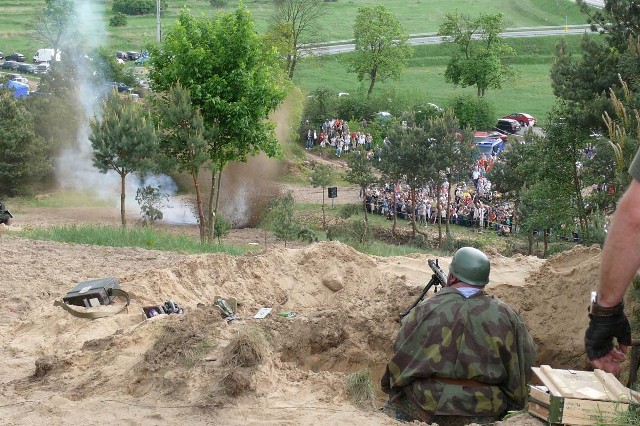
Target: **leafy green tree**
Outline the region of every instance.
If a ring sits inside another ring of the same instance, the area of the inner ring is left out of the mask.
[[[45,0],[45,8],[37,12],[34,18],[27,26],[32,30],[33,38],[43,43],[48,47],[53,48],[55,52],[60,51],[70,39],[74,31],[75,10],[73,0]]]
[[[215,222],[214,231],[214,235],[218,241],[218,244],[221,244],[221,239],[228,234],[231,228],[231,224],[226,220],[222,217],[218,217]]]
[[[324,15],[325,3],[323,0],[284,0],[277,2],[271,20],[270,28],[269,32],[281,40],[278,44],[283,49],[279,52],[286,57],[286,71],[288,76],[292,79],[303,45],[312,41],[312,37],[320,26],[321,20]]]
[[[516,220],[525,219],[537,206],[533,203],[538,200],[531,200],[526,208],[522,208],[521,203],[525,192],[538,180],[539,166],[539,153],[542,148],[542,137],[534,135],[531,131],[525,134],[525,143],[512,143],[509,148],[500,154],[500,161],[496,161],[487,176],[496,190],[502,194],[504,200],[514,202],[514,210],[516,214],[512,226],[516,227]],[[533,231],[536,227],[537,220],[527,222],[529,226],[523,228],[529,231],[529,255],[532,255]],[[529,195],[539,193],[539,190],[529,193]]]
[[[168,200],[168,196],[164,193],[162,193],[160,187],[153,187],[150,185],[146,185],[148,186],[137,188],[135,199],[140,206],[143,226],[152,225],[158,220],[163,218],[162,208]]]
[[[407,211],[412,213],[411,219],[413,236],[415,238],[417,232],[425,236],[427,235],[416,228],[414,211],[416,204],[416,190],[425,186],[432,175],[432,163],[429,153],[433,145],[434,141],[427,136],[423,127],[417,125],[410,119],[405,126],[397,122],[392,126],[387,136],[387,140],[382,149],[382,159],[379,164],[380,169],[385,177],[395,183],[403,181],[410,187],[411,205],[406,207]],[[395,219],[397,212],[397,206],[393,205]],[[394,218],[393,232],[395,233],[396,222]]]
[[[446,14],[446,20],[440,27],[438,34],[445,37],[445,42],[456,45],[457,49],[448,63],[445,75],[446,80],[463,87],[476,86],[478,97],[484,96],[487,89],[500,89],[503,82],[511,78],[515,72],[513,68],[503,63],[503,57],[515,55],[515,51],[498,35],[507,28],[502,14],[481,14],[479,18],[473,19],[464,13]]]
[[[93,117],[90,122],[91,132],[89,136],[93,150],[93,164],[103,173],[113,170],[121,176],[121,219],[122,227],[126,226],[125,206],[126,190],[125,184],[127,175],[131,173],[143,173],[150,170],[154,167],[157,150],[157,139],[153,128],[153,124],[147,113],[142,109],[141,104],[115,94],[106,97],[102,104],[102,115]]]
[[[83,108],[76,95],[77,89],[77,75],[75,67],[52,67],[47,74],[41,75],[38,92],[45,96],[30,96],[26,101],[25,105],[33,117],[37,117],[33,124],[33,129],[37,135],[45,139],[48,149],[48,153],[54,156],[62,149],[70,147],[77,139],[85,122]]]
[[[121,27],[126,27],[127,25],[127,17],[124,13],[118,12],[117,12],[110,18],[109,22],[109,26],[118,28]]]
[[[370,96],[376,82],[384,82],[389,79],[397,79],[406,66],[407,60],[412,54],[412,49],[408,43],[408,35],[397,18],[383,5],[359,6],[354,27],[355,52],[347,57],[348,71],[356,73],[358,81],[369,80],[369,86],[366,95]]]
[[[159,127],[159,152],[172,163],[176,170],[188,173],[191,178],[196,196],[196,204],[201,242],[206,241],[206,221],[203,206],[203,197],[199,182],[199,175],[202,167],[210,162],[209,153],[209,147],[204,137],[205,130],[202,116],[198,107],[193,104],[188,90],[179,83],[170,88],[168,93],[163,97],[158,105],[157,114],[160,120]]]
[[[8,196],[29,195],[34,192],[34,188],[51,170],[51,165],[48,154],[48,149],[43,138],[35,134],[33,128],[34,118],[24,106],[24,101],[14,99],[13,92],[6,89],[0,89],[0,143],[0,196]]]
[[[207,18],[195,18],[183,9],[174,27],[167,32],[161,45],[149,47],[152,65],[150,75],[153,90],[161,92],[166,91],[179,81],[190,93],[192,104],[201,110],[212,171],[207,220],[207,237],[212,240],[216,212],[218,206],[221,173],[229,162],[246,162],[248,157],[263,152],[272,157],[279,154],[280,148],[274,132],[275,125],[268,120],[269,114],[283,101],[286,82],[278,65],[277,57],[274,51],[265,49],[246,8],[240,7],[233,13],[216,15],[212,20]]]
[[[346,181],[359,186],[360,190],[363,195],[364,218],[366,225],[368,222],[368,218],[365,191],[368,186],[375,182],[376,178],[373,172],[373,168],[371,164],[371,160],[367,158],[365,151],[357,150],[348,158],[347,163],[349,168],[346,173],[345,178]]]
[[[552,197],[569,201],[570,207],[567,211],[579,220],[581,234],[586,242],[590,242],[587,212],[583,194],[585,187],[583,177],[584,169],[582,165],[584,161],[584,149],[590,141],[588,136],[571,119],[576,116],[569,104],[559,103],[549,114],[549,124],[546,129],[546,136],[543,140],[542,149],[539,154],[541,172],[538,176],[538,180],[544,180],[544,185],[552,189],[549,193]]]
[[[290,190],[284,195],[279,197],[271,202],[268,211],[266,221],[267,225],[278,239],[284,242],[286,248],[287,242],[299,238],[309,241],[317,241],[317,238],[313,232],[296,221],[294,217],[294,207],[295,201]]]
[[[434,118],[428,121],[425,129],[428,138],[434,141],[433,146],[429,153],[432,165],[431,174],[431,180],[436,183],[437,189],[436,193],[440,194],[440,189],[446,179],[448,188],[446,206],[440,206],[440,197],[437,197],[437,210],[446,209],[446,220],[445,227],[447,238],[450,238],[450,211],[451,191],[453,187],[453,178],[467,175],[474,161],[474,149],[472,145],[473,136],[468,129],[462,129],[452,110],[446,110],[443,116]],[[439,244],[442,244],[441,214],[438,218]]]
[[[313,170],[310,178],[310,182],[313,187],[321,187],[322,191],[322,203],[323,225],[323,229],[326,230],[325,200],[325,194],[326,188],[333,184],[335,174],[333,169],[329,166],[324,164],[316,164]]]
[[[475,97],[472,95],[460,95],[453,99],[451,106],[455,115],[459,120],[461,126],[473,129],[490,129],[494,127],[496,123],[496,114],[494,106],[487,100],[483,97]]]

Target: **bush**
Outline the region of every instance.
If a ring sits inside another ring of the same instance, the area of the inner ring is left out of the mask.
[[[112,8],[113,12],[118,13],[118,12],[127,15],[142,15],[151,14],[156,12],[156,0],[114,0]],[[161,0],[161,9],[166,11],[168,5],[166,0]]]
[[[111,27],[125,27],[127,24],[127,17],[124,13],[118,12],[117,12],[110,18],[109,25]]]
[[[491,129],[495,127],[496,123],[496,114],[493,105],[483,98],[471,95],[463,95],[453,99],[451,106],[462,127],[469,127],[473,129]]]

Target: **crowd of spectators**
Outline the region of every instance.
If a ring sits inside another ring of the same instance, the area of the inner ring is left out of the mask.
[[[449,223],[480,229],[490,229],[505,234],[511,232],[514,213],[510,204],[502,201],[499,195],[492,191],[491,184],[486,175],[496,162],[496,153],[489,155],[483,154],[475,163],[470,173],[469,182],[462,180],[451,193],[449,212]],[[436,223],[439,216],[444,224],[447,219],[446,208],[449,183],[445,180],[437,194],[434,183],[416,191],[414,206],[411,199],[411,191],[406,182],[388,183],[382,187],[372,186],[367,189],[364,195],[368,211],[374,214],[381,214],[392,220],[394,209],[398,218],[410,220],[415,216],[417,223],[423,226]],[[372,134],[366,132],[367,124],[366,119],[359,123],[362,131],[350,131],[348,121],[339,119],[326,119],[322,124],[319,132],[308,127],[305,144],[307,150],[315,147],[335,149],[336,156],[340,157],[353,151],[364,149],[368,158],[380,160],[381,146],[374,146]]]
[[[370,186],[365,192],[367,211],[385,216],[391,220],[395,209],[397,218],[411,220],[415,217],[417,224],[423,226],[437,223],[439,217],[443,224],[447,219],[447,193],[450,184],[445,180],[436,194],[435,185],[428,185],[415,191],[415,206],[412,201],[410,187],[405,183],[392,184],[388,183],[381,187]],[[493,230],[504,234],[511,233],[514,214],[511,204],[505,202],[496,194],[481,188],[490,188],[490,182],[484,177],[478,177],[479,187],[475,187],[464,182],[458,183],[451,194],[449,208],[449,222],[460,226],[471,227],[481,230]]]

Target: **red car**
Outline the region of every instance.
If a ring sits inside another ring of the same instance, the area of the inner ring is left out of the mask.
[[[531,115],[526,113],[514,113],[510,114],[501,118],[508,119],[512,119],[518,121],[518,122],[522,127],[527,126],[535,126],[537,122],[537,119]]]

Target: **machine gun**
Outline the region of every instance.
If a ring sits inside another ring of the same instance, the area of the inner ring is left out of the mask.
[[[439,266],[437,260],[428,259],[428,266],[432,269],[433,273],[431,279],[422,292],[418,299],[405,311],[400,314],[400,318],[403,318],[410,313],[412,309],[420,303],[425,297],[431,287],[435,286],[434,293],[437,293],[438,289],[438,286],[445,287],[447,280],[443,270]]]

